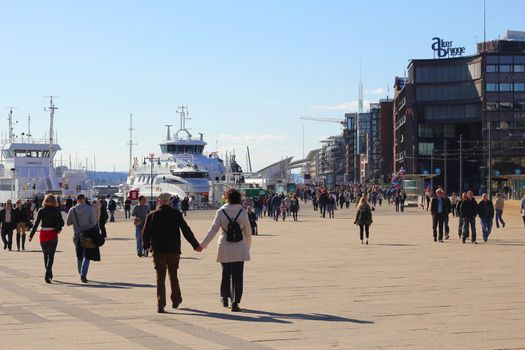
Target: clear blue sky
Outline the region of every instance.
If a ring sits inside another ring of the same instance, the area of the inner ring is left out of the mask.
[[[237,150],[241,165],[245,164],[245,146],[250,146],[254,168],[259,168],[284,156],[302,156],[302,125],[305,124],[306,150],[319,147],[319,139],[340,132],[338,124],[299,121],[298,116],[342,117],[345,112],[355,111],[360,59],[366,102],[384,98],[396,75],[402,75],[410,58],[432,58],[431,38],[440,36],[466,48],[469,55],[475,53],[475,41],[483,37],[483,0],[426,2],[404,0],[350,1],[269,0],[265,1],[71,1],[1,0],[0,5],[0,107],[16,105],[17,133],[25,131],[28,112],[33,116],[33,134],[43,136],[48,127],[45,95],[59,95],[56,124],[65,159],[70,154],[81,159],[97,157],[97,170],[128,170],[128,119],[131,111],[135,116],[136,155],[159,151],[158,143],[165,135],[164,123],[178,124],[175,108],[180,104],[189,105],[192,120],[188,123],[194,133],[203,132],[211,150]],[[487,39],[495,39],[508,29],[525,30],[525,0],[487,0]],[[7,128],[7,109],[1,109],[0,131],[3,136]]]

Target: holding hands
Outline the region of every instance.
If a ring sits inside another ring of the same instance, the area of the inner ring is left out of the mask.
[[[200,245],[199,246],[194,249],[194,250],[198,252],[202,252],[204,248]]]

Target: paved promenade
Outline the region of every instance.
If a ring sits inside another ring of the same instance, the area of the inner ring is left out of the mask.
[[[252,261],[245,266],[245,293],[241,307],[246,311],[238,314],[223,308],[219,301],[220,265],[215,262],[215,243],[201,254],[193,252],[188,243],[183,241],[183,256],[179,275],[184,300],[179,310],[167,309],[169,314],[157,314],[155,302],[155,277],[151,258],[138,258],[135,253],[132,223],[122,221],[108,225],[109,238],[102,250],[102,262],[91,264],[88,285],[82,285],[78,277],[70,228],[62,231],[54,270],[55,284],[45,285],[43,277],[43,258],[37,241],[28,244],[29,252],[0,252],[0,349],[234,349],[238,350],[269,349],[525,349],[525,230],[519,214],[506,212],[507,228],[494,230],[488,243],[462,245],[457,238],[457,220],[451,218],[451,239],[440,244],[433,242],[429,214],[415,208],[396,214],[391,206],[375,211],[369,246],[360,245],[357,228],[353,225],[355,208],[336,211],[336,219],[322,219],[306,205],[300,211],[300,222],[275,222],[265,218],[259,222],[260,236],[253,238]],[[189,213],[188,222],[201,240],[213,217],[213,211]],[[482,231],[478,222],[479,238]]]

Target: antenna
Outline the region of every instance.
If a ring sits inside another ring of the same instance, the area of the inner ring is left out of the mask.
[[[133,115],[134,114],[130,113],[130,123],[129,132],[130,138],[128,143],[126,144],[129,145],[129,169],[133,168],[132,167],[132,162],[133,146],[138,144],[133,142],[133,129],[134,131],[133,124]]]
[[[8,107],[4,107],[9,109],[8,118],[8,142],[11,143],[12,143],[14,139],[13,126],[13,109],[17,109],[17,107],[14,107],[10,106]]]
[[[362,73],[362,66],[361,61],[360,59],[360,63],[359,74],[360,76],[358,84],[358,100],[359,98],[358,105],[358,111],[359,113],[363,113],[363,92]]]
[[[45,97],[49,97],[50,99],[50,104],[48,108],[44,107],[44,110],[50,112],[50,128],[49,139],[50,147],[52,147],[54,143],[54,118],[55,110],[59,108],[55,106],[53,102],[53,98],[59,97],[57,96],[43,96]]]
[[[486,0],[483,0],[483,50],[482,52],[486,51],[485,50],[486,36]]]
[[[167,135],[166,140],[169,141],[171,140],[170,132],[170,128],[174,125],[168,124],[164,125],[167,127]]]
[[[31,116],[32,115],[28,114],[28,129],[27,136],[29,139],[32,135],[31,134]]]
[[[176,113],[180,115],[180,129],[177,131],[176,136],[178,138],[179,133],[183,131],[187,134],[189,140],[192,136],[191,134],[186,128],[186,120],[192,119],[188,117],[189,113],[187,108],[189,107],[181,105],[183,106],[178,106]]]

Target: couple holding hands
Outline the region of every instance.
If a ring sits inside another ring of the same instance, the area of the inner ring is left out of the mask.
[[[170,279],[172,308],[177,308],[182,301],[181,293],[177,275],[181,251],[181,230],[185,239],[191,244],[195,251],[200,252],[207,247],[219,232],[217,261],[222,264],[222,278],[220,290],[221,300],[224,307],[228,307],[231,298],[231,312],[240,312],[239,304],[241,300],[243,291],[243,279],[244,261],[250,261],[251,228],[247,212],[243,209],[241,195],[236,189],[231,189],[225,193],[227,203],[218,210],[211,226],[203,241],[199,243],[180,212],[169,205],[171,197],[170,193],[163,193],[158,196],[158,208],[147,216],[142,233],[143,246],[145,250],[151,249],[157,280],[157,305],[159,313],[163,313],[166,306],[165,278],[167,271]]]

